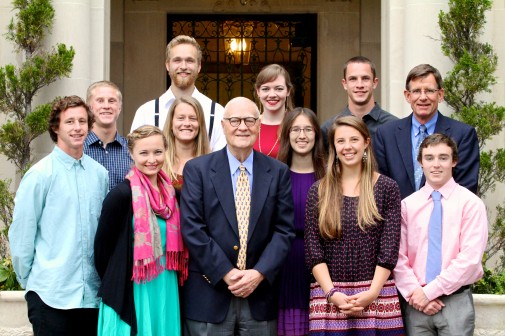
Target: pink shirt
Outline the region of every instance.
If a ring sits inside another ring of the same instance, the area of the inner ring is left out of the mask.
[[[428,225],[433,206],[431,194],[434,190],[428,183],[418,191],[403,200],[401,212],[401,238],[398,262],[394,270],[394,277],[397,287],[403,296],[408,300],[415,289],[422,286],[425,294],[430,301],[443,295],[450,295],[462,286],[472,284],[481,278],[483,274],[481,261],[487,243],[488,229],[488,224],[485,206],[481,199],[471,192],[458,184],[452,179],[437,191],[441,192],[442,214],[442,271],[434,280],[426,285],[425,276],[428,242]]]

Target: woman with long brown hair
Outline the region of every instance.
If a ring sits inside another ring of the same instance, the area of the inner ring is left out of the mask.
[[[278,159],[287,164],[290,168],[291,181],[295,215],[295,228],[296,236],[292,243],[290,251],[282,270],[280,284],[278,331],[278,336],[302,336],[307,334],[308,330],[310,274],[304,263],[304,241],[303,237],[305,224],[305,207],[308,190],[315,181],[323,177],[325,172],[325,162],[322,135],[315,113],[307,108],[297,107],[287,114],[282,125],[280,142],[281,142]]]
[[[306,261],[315,279],[311,285],[310,298],[309,334],[318,335],[403,335],[404,331],[397,291],[391,273],[397,262],[401,229],[400,224],[400,196],[399,189],[395,181],[377,172],[369,131],[362,120],[353,116],[336,118],[329,133],[330,152],[326,175],[311,187],[307,198],[305,240],[306,252]]]

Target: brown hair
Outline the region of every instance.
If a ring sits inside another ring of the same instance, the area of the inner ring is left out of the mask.
[[[306,116],[310,122],[315,134],[315,142],[312,151],[312,163],[317,181],[325,175],[325,154],[322,137],[322,133],[315,113],[310,109],[301,107],[297,107],[290,111],[286,114],[281,127],[279,153],[277,159],[289,166],[292,164],[293,149],[290,143],[290,131],[293,124],[297,117],[301,115]]]
[[[91,130],[92,126],[94,122],[94,117],[88,105],[79,97],[75,95],[70,96],[66,96],[62,98],[57,98],[53,101],[50,115],[48,121],[48,128],[49,134],[53,142],[57,143],[58,136],[56,132],[59,128],[60,120],[61,113],[66,110],[70,108],[77,107],[84,107],[87,113],[88,131]]]
[[[294,107],[293,99],[294,93],[294,87],[291,81],[289,74],[284,67],[278,64],[271,64],[262,68],[262,70],[258,74],[254,86],[255,87],[254,96],[258,99],[256,91],[264,84],[276,80],[280,76],[284,77],[287,87],[289,91],[289,95],[286,99],[286,107],[287,111],[291,111]]]
[[[343,78],[346,79],[347,68],[349,64],[356,63],[363,63],[368,64],[370,65],[373,76],[372,80],[373,79],[377,78],[376,73],[376,67],[374,63],[369,59],[367,57],[361,56],[356,56],[351,58],[344,64],[343,69]]]
[[[197,51],[197,60],[198,64],[201,64],[202,56],[202,52],[200,47],[198,43],[193,37],[185,35],[179,35],[175,37],[167,44],[166,51],[166,58],[165,62],[167,63],[169,62],[171,57],[170,56],[171,49],[176,46],[182,44],[187,44],[191,45],[195,47]]]
[[[319,199],[318,205],[319,209],[319,227],[322,237],[326,239],[333,239],[341,236],[342,227],[340,214],[343,202],[342,179],[342,168],[337,156],[334,141],[336,130],[342,126],[348,126],[357,130],[363,137],[366,140],[371,138],[369,131],[363,120],[354,116],[337,117],[330,129],[328,137],[330,147],[328,165],[326,174],[321,180],[318,191]],[[359,183],[360,194],[358,202],[357,215],[358,225],[364,232],[367,227],[375,224],[376,220],[382,220],[375,201],[373,189],[374,185],[374,173],[376,170],[376,163],[371,142],[370,141],[365,150],[368,158],[362,162],[361,169],[361,175]]]
[[[199,127],[199,130],[197,136],[194,140],[194,149],[193,156],[196,157],[206,154],[210,152],[210,148],[203,109],[200,103],[194,98],[190,96],[182,96],[175,99],[168,112],[167,118],[163,129],[163,133],[167,140],[169,150],[166,151],[165,156],[165,164],[163,169],[172,180],[177,180],[177,173],[174,168],[176,161],[178,160],[176,150],[176,141],[175,136],[172,130],[173,126],[173,120],[176,107],[183,103],[190,105],[194,110],[196,114]]]
[[[128,147],[131,154],[135,145],[138,140],[144,139],[153,136],[157,135],[161,135],[163,141],[164,149],[167,150],[168,148],[168,144],[166,139],[162,131],[158,127],[150,125],[144,125],[136,129],[127,135]]]
[[[456,142],[450,137],[444,134],[437,133],[433,133],[425,138],[421,144],[418,153],[417,160],[420,164],[422,161],[422,153],[424,148],[431,146],[435,146],[439,144],[445,144],[452,149],[452,162],[458,162],[459,157],[458,156],[458,151]]]
[[[442,89],[443,83],[442,77],[440,73],[437,69],[432,66],[428,64],[421,64],[416,66],[408,73],[405,86],[406,90],[410,90],[410,82],[419,78],[424,78],[432,74],[434,75],[437,85],[437,89]]]

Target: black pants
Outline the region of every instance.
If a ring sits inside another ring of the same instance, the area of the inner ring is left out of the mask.
[[[33,327],[34,336],[68,336],[72,335],[93,336],[97,334],[98,313],[98,309],[88,308],[70,309],[68,310],[56,309],[49,306],[42,301],[37,293],[30,291],[26,294],[26,298],[28,305],[28,317]]]

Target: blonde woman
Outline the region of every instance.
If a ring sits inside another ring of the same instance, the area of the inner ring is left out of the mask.
[[[128,146],[134,165],[123,181],[110,191],[104,201],[94,244],[95,265],[101,280],[101,286],[98,294],[101,298],[98,327],[98,336],[162,335],[173,336],[181,336],[178,284],[182,285],[188,275],[188,253],[184,246],[180,229],[180,215],[174,189],[169,178],[162,170],[168,145],[160,129],[154,126],[145,125],[138,128],[127,136]]]
[[[190,96],[184,96],[176,98],[169,110],[168,115],[163,131],[168,143],[168,149],[165,154],[166,157],[163,169],[171,179],[175,189],[179,195],[183,182],[183,178],[182,173],[186,162],[191,159],[206,154],[210,152],[210,147],[204,119],[203,109],[198,101],[194,98]]]
[[[255,150],[276,159],[278,154],[280,145],[280,127],[286,112],[290,111],[294,108],[292,98],[294,91],[289,74],[283,66],[276,64],[271,64],[264,67],[257,76],[255,84],[255,93],[261,104],[261,119],[258,137],[254,146]]]
[[[376,172],[375,163],[369,132],[365,123],[354,116],[336,118],[329,132],[330,151],[326,175],[312,186],[307,196],[305,238],[306,262],[312,272],[315,280],[311,285],[310,294],[309,335],[400,335],[404,334],[403,326],[398,296],[391,273],[397,262],[401,229],[400,224],[400,196],[399,189],[395,181]]]

